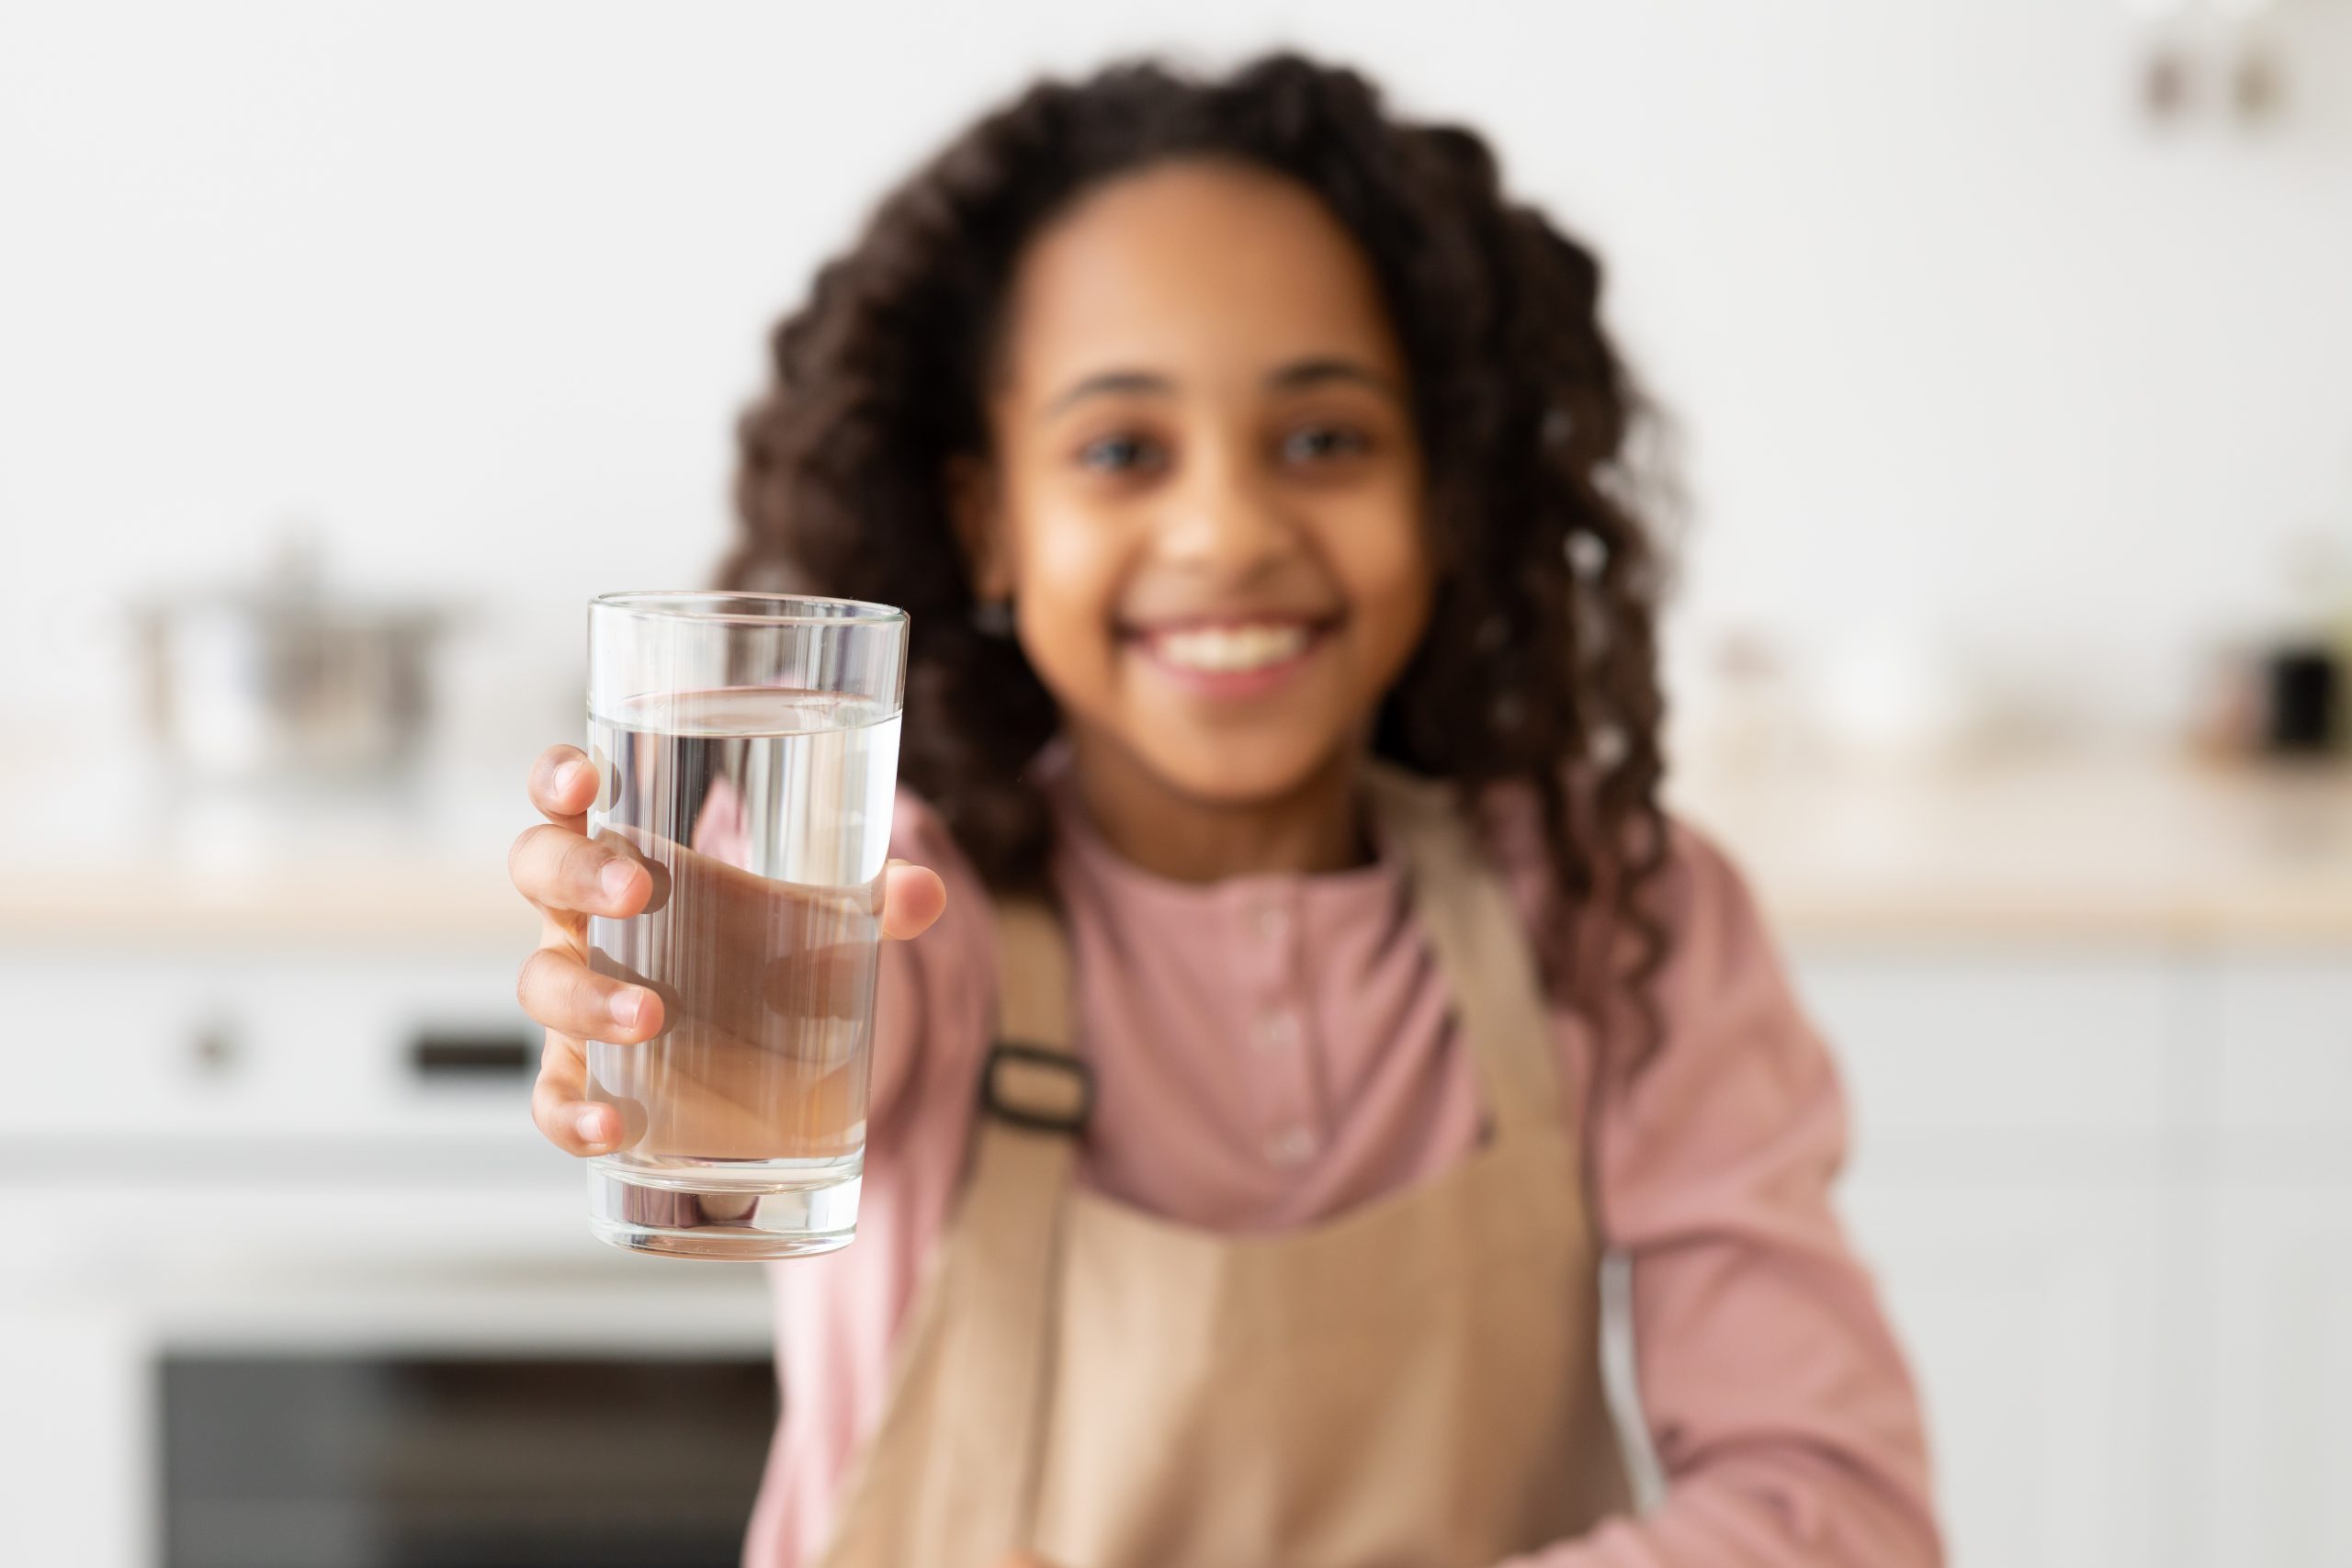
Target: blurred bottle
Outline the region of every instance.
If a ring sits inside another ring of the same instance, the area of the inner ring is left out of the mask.
[[[2264,670],[2265,712],[2264,750],[2278,755],[2322,755],[2341,751],[2345,739],[2345,676],[2352,650],[2352,570],[2341,541],[2329,531],[2316,529],[2290,540],[2286,555],[2290,612],[2285,636],[2269,651]]]
[[[2340,543],[2327,532],[2316,530],[2292,538],[2284,553],[2282,612],[2267,630],[2227,647],[2215,655],[2199,702],[2195,739],[2201,750],[2220,756],[2322,757],[2342,754],[2347,746],[2346,686],[2352,669],[2352,568]]]

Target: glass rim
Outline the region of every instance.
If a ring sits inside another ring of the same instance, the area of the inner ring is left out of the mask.
[[[610,592],[593,595],[588,604],[592,612],[600,610],[644,620],[668,620],[737,626],[886,626],[905,624],[910,619],[906,610],[879,603],[823,595],[795,594],[773,592],[720,590],[651,590]],[[730,613],[693,609],[695,602],[755,602],[781,606],[825,606],[830,611],[787,610]],[[686,606],[675,608],[657,608],[652,602]]]

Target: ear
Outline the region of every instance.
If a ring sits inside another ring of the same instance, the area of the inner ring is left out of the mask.
[[[999,479],[992,464],[981,457],[967,454],[949,459],[945,486],[951,521],[964,558],[976,602],[985,604],[1009,602],[1013,585]]]

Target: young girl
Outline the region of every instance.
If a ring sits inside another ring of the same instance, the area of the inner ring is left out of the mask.
[[[882,961],[861,1238],[845,1252],[775,1269],[785,1414],[745,1553],[751,1565],[990,1564],[1019,1551],[1073,1568],[1787,1565],[1906,1568],[1939,1561],[1917,1414],[1899,1354],[1828,1204],[1846,1131],[1832,1066],[1800,1016],[1747,890],[1717,849],[1661,814],[1654,569],[1631,469],[1641,410],[1596,315],[1600,272],[1589,251],[1502,192],[1488,148],[1469,131],[1391,118],[1360,76],[1282,56],[1209,83],[1145,65],[1035,88],[958,139],[889,198],[774,337],[774,386],[744,421],[733,587],[811,589],[901,604],[913,614],[902,776]],[[557,746],[538,761],[514,878],[549,918],[521,995],[549,1034],[534,1112],[547,1137],[583,1156],[622,1137],[614,1108],[585,1098],[581,1040],[642,1041],[662,1030],[661,998],[584,966],[584,916],[634,914],[650,893],[642,867],[579,831],[596,784],[578,750]],[[1597,1262],[1604,1245],[1628,1257],[1641,1398],[1668,1495],[1634,1517],[1597,1371]]]

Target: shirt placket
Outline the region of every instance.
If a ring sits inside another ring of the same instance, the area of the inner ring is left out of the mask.
[[[1247,1029],[1253,1066],[1261,1152],[1270,1165],[1295,1169],[1313,1160],[1324,1148],[1328,1135],[1317,1101],[1307,999],[1304,983],[1300,901],[1293,889],[1271,888],[1254,893],[1241,928],[1249,950],[1238,971],[1250,976]]]

